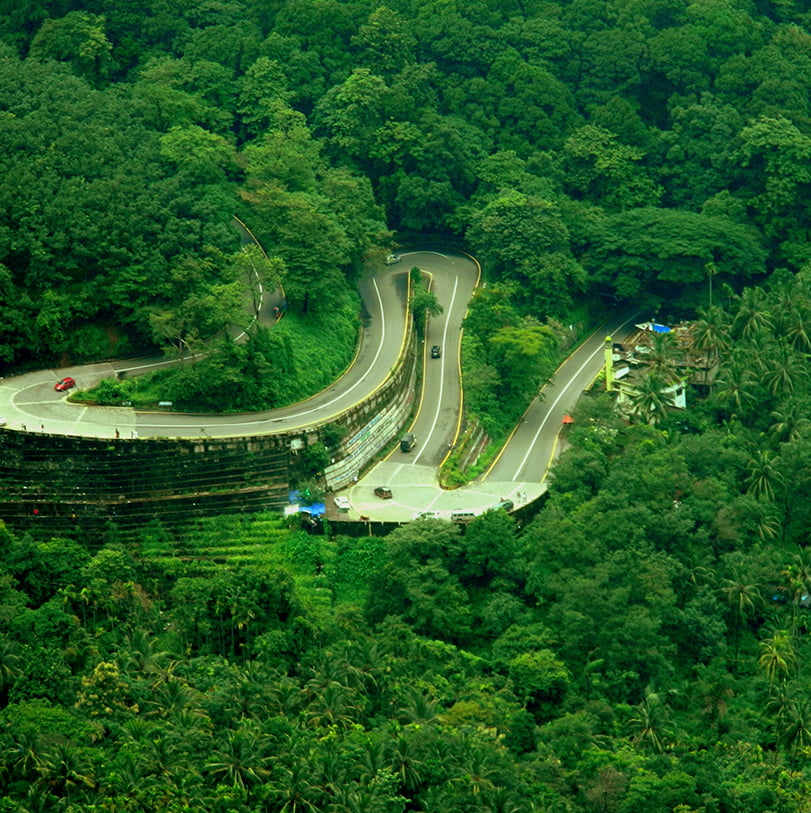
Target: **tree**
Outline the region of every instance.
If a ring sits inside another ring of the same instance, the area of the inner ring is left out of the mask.
[[[311,761],[295,754],[289,764],[278,765],[274,770],[275,781],[268,788],[267,794],[280,811],[286,813],[315,813],[320,810],[320,801],[322,793],[316,782],[316,778],[313,774]]]
[[[554,710],[563,702],[572,677],[565,665],[549,648],[520,654],[511,660],[509,666],[509,673],[516,696],[520,698],[527,708],[540,722],[554,716]]]
[[[272,182],[245,193],[246,200],[252,205],[261,225],[256,231],[261,241],[273,255],[278,256],[285,262],[285,272],[282,280],[289,305],[305,313],[312,311],[327,313],[339,307],[347,297],[349,289],[342,269],[350,263],[351,245],[343,228],[333,213],[325,197],[315,192],[288,192],[278,183]]]
[[[212,777],[244,791],[264,782],[270,774],[270,759],[264,754],[259,733],[252,724],[245,723],[239,728],[228,732],[224,741],[205,765],[205,769]]]
[[[634,709],[635,714],[629,722],[634,732],[633,737],[635,743],[656,753],[662,753],[667,746],[670,735],[668,728],[670,716],[668,708],[658,693],[646,691],[644,698]]]
[[[766,256],[759,234],[753,227],[739,224],[727,216],[703,214],[672,209],[647,207],[631,209],[609,216],[592,236],[582,264],[598,284],[609,286],[620,299],[657,305],[666,299],[671,307],[695,307],[700,301],[708,262],[714,262],[719,276],[728,280],[742,280],[762,271]]]
[[[735,666],[737,667],[741,633],[744,623],[749,619],[759,610],[763,603],[759,584],[749,582],[740,572],[734,571],[730,576],[722,581],[720,592],[722,597],[726,600],[729,612],[729,617],[735,643]]]
[[[750,360],[740,355],[733,355],[728,362],[722,365],[715,380],[714,397],[715,402],[719,404],[727,417],[736,417],[742,420],[746,420],[752,417],[756,411],[758,403],[758,393],[761,383],[757,377]]]
[[[767,235],[783,244],[780,253],[796,265],[811,258],[800,244],[799,224],[806,211],[804,201],[811,179],[811,138],[800,130],[795,124],[782,116],[762,116],[743,129],[740,136],[741,144],[736,155],[747,200]]]
[[[534,319],[528,318],[521,325],[514,327],[508,326],[498,329],[489,340],[490,360],[499,371],[506,393],[515,394],[523,399],[530,395],[536,394],[541,385],[553,372],[556,358],[557,340],[550,326],[538,324]]]
[[[774,456],[770,451],[764,450],[759,452],[751,464],[749,475],[746,481],[746,485],[749,491],[756,497],[771,501],[775,500],[775,485],[780,485],[780,474],[774,464]]]
[[[400,13],[382,5],[372,11],[367,20],[360,27],[357,34],[352,37],[353,48],[357,49],[360,62],[381,76],[389,76],[397,73],[415,61],[416,38],[412,32],[409,24]]]
[[[367,612],[373,621],[381,621],[387,616],[399,616],[422,634],[443,640],[462,640],[469,634],[470,612],[467,594],[456,575],[461,548],[457,529],[451,525],[437,521],[423,521],[397,530],[387,537],[386,561],[374,576],[367,600]]]
[[[325,133],[333,150],[338,151],[360,161],[369,153],[374,141],[374,133],[391,115],[390,105],[391,93],[383,78],[372,73],[369,68],[355,68],[345,81],[329,90],[320,100],[315,111],[315,119],[318,129]]]
[[[576,262],[567,262],[571,257],[569,232],[560,207],[554,202],[512,190],[506,190],[480,210],[473,214],[467,237],[476,252],[500,279],[516,281],[519,296],[533,306],[544,303],[543,309],[536,312],[538,319],[564,310],[569,291],[581,289],[583,284],[582,272]],[[547,273],[555,280],[556,296],[544,288]]]
[[[85,752],[80,748],[62,743],[58,743],[48,750],[37,766],[38,771],[44,783],[53,791],[64,796],[69,800],[73,791],[80,788],[93,788],[95,784],[95,779],[91,765]]]
[[[811,703],[802,693],[788,690],[769,705],[772,711],[777,706],[777,716],[778,743],[786,749],[794,760],[811,746]]]
[[[675,395],[672,389],[672,385],[667,378],[656,372],[650,371],[640,381],[632,398],[632,409],[634,414],[638,416],[646,423],[655,424],[662,420],[668,413],[669,408],[673,407]]]
[[[97,83],[106,77],[111,67],[111,54],[112,46],[105,33],[105,17],[82,11],[72,11],[59,19],[46,19],[32,40],[29,55],[36,59],[53,59],[67,62],[77,74]]]
[[[771,637],[760,642],[760,655],[757,662],[766,672],[772,687],[778,678],[788,679],[790,673],[796,668],[798,661],[794,646],[794,639],[788,630],[776,630]]]
[[[731,326],[731,331],[734,338],[750,340],[762,333],[772,330],[773,326],[772,316],[766,301],[766,294],[763,289],[755,287],[746,287],[739,296],[734,297],[737,308]]]
[[[589,124],[575,131],[565,142],[559,158],[567,190],[577,198],[585,198],[609,210],[624,210],[632,208],[655,205],[662,191],[638,164],[645,155],[642,149],[619,143],[615,134],[601,127]]]
[[[710,370],[715,368],[719,362],[720,354],[727,351],[731,345],[731,338],[729,334],[729,320],[725,312],[716,306],[711,306],[698,312],[700,317],[694,324],[691,335],[695,349],[706,352],[706,359],[704,371],[704,384],[708,384]]]
[[[160,137],[160,152],[162,157],[173,165],[177,171],[194,183],[222,183],[232,176],[236,169],[233,150],[224,138],[195,125],[173,127]]]
[[[802,388],[802,384],[808,379],[808,373],[798,354],[794,352],[782,341],[778,341],[769,354],[763,358],[764,369],[762,380],[769,394],[776,398],[789,397]]]
[[[4,634],[0,634],[0,708],[4,707],[8,695],[8,691],[20,673],[20,659],[19,648],[15,642],[11,640]]]
[[[414,326],[418,336],[424,336],[426,318],[439,316],[444,309],[433,292],[425,286],[421,271],[415,267],[410,271],[412,290],[410,306],[414,321]]]

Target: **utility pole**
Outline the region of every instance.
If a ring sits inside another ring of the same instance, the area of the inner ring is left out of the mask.
[[[610,392],[614,391],[614,378],[613,355],[613,342],[611,336],[606,336],[604,349],[605,369],[605,384],[606,392]]]

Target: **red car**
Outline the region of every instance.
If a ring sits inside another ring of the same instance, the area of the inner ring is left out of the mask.
[[[55,386],[55,391],[65,391],[70,389],[76,386],[76,383],[74,379],[70,377],[65,377],[58,382]]]

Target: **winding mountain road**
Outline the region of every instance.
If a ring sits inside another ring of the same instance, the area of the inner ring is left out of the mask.
[[[424,511],[449,519],[454,512],[480,513],[505,498],[517,505],[536,498],[546,489],[544,479],[555,453],[562,418],[601,369],[604,332],[621,333],[630,320],[617,317],[584,343],[562,366],[530,408],[486,476],[464,488],[446,492],[438,487],[437,470],[457,435],[462,398],[459,353],[462,321],[479,277],[478,264],[467,256],[452,252],[417,251],[401,253],[401,263],[363,278],[358,285],[364,306],[364,331],[355,361],[346,373],[325,390],[303,402],[268,412],[220,415],[141,411],[118,407],[91,407],[69,403],[64,395],[54,391],[54,384],[64,376],[74,377],[80,388],[89,388],[105,377],[133,373],[169,363],[165,360],[113,362],[39,371],[0,380],[0,413],[6,420],[4,431],[23,430],[92,437],[225,437],[237,437],[294,431],[324,424],[369,397],[386,381],[403,350],[407,337],[407,271],[415,266],[430,274],[434,292],[443,306],[443,314],[429,320],[424,347],[425,360],[422,390],[411,429],[417,437],[417,446],[409,454],[396,449],[348,491],[352,514],[384,521],[408,521]],[[372,494],[378,484],[392,489],[393,499],[383,501]],[[436,344],[443,350],[439,359],[431,359],[427,349]]]

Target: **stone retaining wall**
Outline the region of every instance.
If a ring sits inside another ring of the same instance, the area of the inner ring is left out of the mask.
[[[128,538],[156,519],[167,527],[189,526],[197,517],[278,509],[287,504],[291,480],[295,479],[298,463],[297,450],[319,441],[323,425],[296,432],[227,439],[102,439],[0,430],[0,517],[10,528],[55,536],[60,534],[91,543],[99,542],[115,533]],[[352,481],[400,431],[411,410],[415,393],[417,343],[411,330],[406,351],[389,378],[369,399],[345,412],[334,423],[344,427],[344,437],[324,475],[329,488],[334,490]]]

